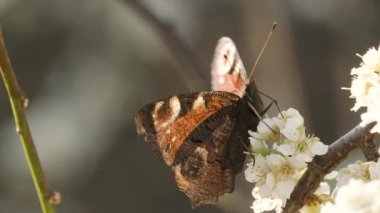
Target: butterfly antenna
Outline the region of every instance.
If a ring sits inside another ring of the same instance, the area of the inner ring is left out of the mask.
[[[268,36],[267,37],[267,38],[259,54],[251,71],[250,74],[249,78],[249,82],[251,83],[253,79],[252,77],[259,60],[261,57],[271,37],[273,32],[277,25],[277,22],[274,22]]]

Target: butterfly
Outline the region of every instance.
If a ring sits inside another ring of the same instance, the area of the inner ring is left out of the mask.
[[[229,37],[221,37],[217,44],[211,66],[212,92],[202,92],[188,93],[170,97],[148,104],[139,110],[135,118],[138,134],[143,136],[152,146],[154,150],[173,171],[175,175],[175,179],[180,190],[184,192],[190,199],[193,208],[201,204],[217,202],[218,198],[225,194],[233,192],[235,176],[242,171],[246,156],[245,152],[249,146],[248,129],[256,130],[263,108],[263,104],[253,79],[249,79],[234,42]]]

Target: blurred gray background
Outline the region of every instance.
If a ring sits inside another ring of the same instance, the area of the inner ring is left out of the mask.
[[[356,53],[364,54],[369,47],[380,45],[380,1],[335,0],[323,1],[299,0],[238,1],[222,0],[163,0],[159,1],[97,0],[33,0],[0,0],[0,20],[13,66],[21,86],[31,101],[27,112],[36,145],[51,188],[61,192],[64,201],[57,207],[57,212],[148,212],[209,212],[249,212],[252,201],[251,190],[253,186],[245,181],[243,175],[238,176],[235,193],[223,197],[217,205],[208,205],[191,210],[188,198],[177,189],[171,169],[163,164],[155,155],[149,145],[137,136],[133,120],[136,111],[144,105],[157,99],[185,92],[210,90],[209,66],[216,42],[220,36],[230,36],[236,43],[248,72],[252,66],[274,20],[279,24],[255,72],[258,88],[278,101],[282,109],[295,107],[304,115],[308,131],[320,137],[323,142],[330,143],[358,123],[360,117],[349,110],[354,102],[348,98],[350,92],[339,89],[350,85],[350,69],[361,62]],[[14,124],[4,87],[0,86],[0,212],[41,212],[19,140],[14,129]],[[268,114],[274,115],[278,112],[273,108]]]

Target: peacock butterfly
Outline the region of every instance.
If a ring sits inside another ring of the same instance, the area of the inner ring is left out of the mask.
[[[205,203],[215,203],[219,197],[234,190],[234,180],[236,175],[241,172],[245,159],[244,151],[249,147],[248,130],[256,130],[259,120],[258,113],[264,112],[262,102],[253,79],[248,79],[246,72],[235,45],[230,38],[222,37],[217,44],[211,67],[212,91],[208,92],[202,92],[188,93],[170,97],[148,104],[139,110],[135,118],[138,134],[143,136],[152,146],[155,151],[174,172],[178,187],[190,198],[192,207]]]

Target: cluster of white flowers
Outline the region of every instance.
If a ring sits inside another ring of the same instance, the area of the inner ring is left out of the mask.
[[[380,212],[380,203],[379,199],[380,193],[380,161],[374,162],[372,161],[368,162],[356,161],[355,163],[351,164],[344,168],[339,170],[336,177],[336,187],[333,193],[333,198],[334,202],[328,202],[322,206],[321,212],[360,212],[371,213]]]
[[[336,176],[336,187],[332,195],[332,201],[322,205],[321,212],[360,212],[371,213],[380,212],[380,203],[379,199],[380,193],[380,162],[367,162],[358,161],[345,167],[347,168],[340,169]],[[360,66],[351,70],[351,74],[353,77],[352,84],[350,89],[351,93],[351,98],[355,98],[356,102],[352,110],[356,111],[363,107],[367,109],[361,116],[362,121],[361,126],[373,121],[377,122],[376,126],[370,131],[380,133],[380,46],[377,50],[372,47],[362,56],[359,55],[362,59]]]
[[[322,205],[321,212],[346,212],[350,213],[356,212],[371,213],[380,212],[380,203],[379,199],[380,193],[380,164],[379,160],[376,162],[367,162],[357,161],[340,170],[336,176],[336,187],[332,195],[332,201]],[[351,69],[351,74],[353,77],[352,84],[350,89],[351,93],[351,98],[355,98],[356,102],[352,110],[356,111],[363,107],[367,109],[361,116],[362,121],[361,124],[364,125],[375,120],[378,124],[370,131],[380,133],[380,47],[377,49],[371,48],[362,57],[362,62],[359,67]]]
[[[305,134],[304,120],[297,110],[291,108],[281,113],[276,117],[263,119],[259,124],[256,132],[249,131],[252,152],[256,159],[249,162],[245,174],[247,181],[256,183],[252,193],[255,200],[252,206],[253,212],[261,212],[273,210],[280,212],[290,195],[299,179],[305,171],[307,163],[311,161],[315,155],[324,155],[328,149],[319,138]],[[330,173],[324,179],[336,179],[335,190],[330,194],[330,186],[325,182],[320,183],[320,187],[315,193],[318,202],[302,208],[300,212],[356,212],[371,213],[380,212],[380,159],[376,162],[369,162],[357,161],[340,170]],[[352,110],[357,111],[361,108],[366,108],[365,112],[361,114],[361,125],[365,125],[376,120],[376,126],[370,131],[380,133],[380,45],[378,49],[371,48],[362,57],[362,62],[360,66],[351,70],[352,84],[350,88],[351,98],[355,98],[356,102]]]
[[[339,188],[336,194],[335,199],[335,203],[329,202],[322,206],[321,213],[341,212],[350,213],[376,213],[380,212],[380,204],[379,200],[380,194],[380,180],[376,180],[368,182],[363,182],[365,181],[355,179],[351,179],[347,184]]]
[[[374,48],[370,48],[367,53],[360,57],[362,58],[362,62],[358,68],[354,68],[351,70],[351,74],[353,77],[352,84],[350,89],[351,93],[351,98],[355,98],[356,102],[352,110],[355,111],[362,107],[366,107],[368,111],[362,113],[361,117],[362,121],[362,126],[366,124],[373,121],[377,121],[377,125],[370,132],[376,132],[380,133],[380,46],[377,50]]]
[[[373,170],[377,163],[370,161],[372,162],[364,162],[360,160],[359,160],[352,164],[351,164],[344,168],[340,169],[338,174],[336,177],[337,185],[336,183],[337,187],[338,188],[347,184],[348,184],[349,180],[352,179],[360,179],[364,181],[368,181],[374,178],[372,177],[371,179],[371,171],[374,175],[375,174]]]
[[[257,132],[249,131],[252,150],[255,156],[255,161],[251,160],[248,164],[245,174],[247,181],[255,183],[255,187],[252,192],[255,199],[252,207],[256,213],[275,209],[279,211],[281,207],[285,205],[286,201],[289,197],[297,182],[303,173],[307,165],[306,163],[311,161],[315,155],[322,155],[327,152],[328,146],[323,144],[317,137],[306,135],[303,118],[297,110],[291,108],[286,111],[284,111],[274,118],[266,118],[258,124]]]

